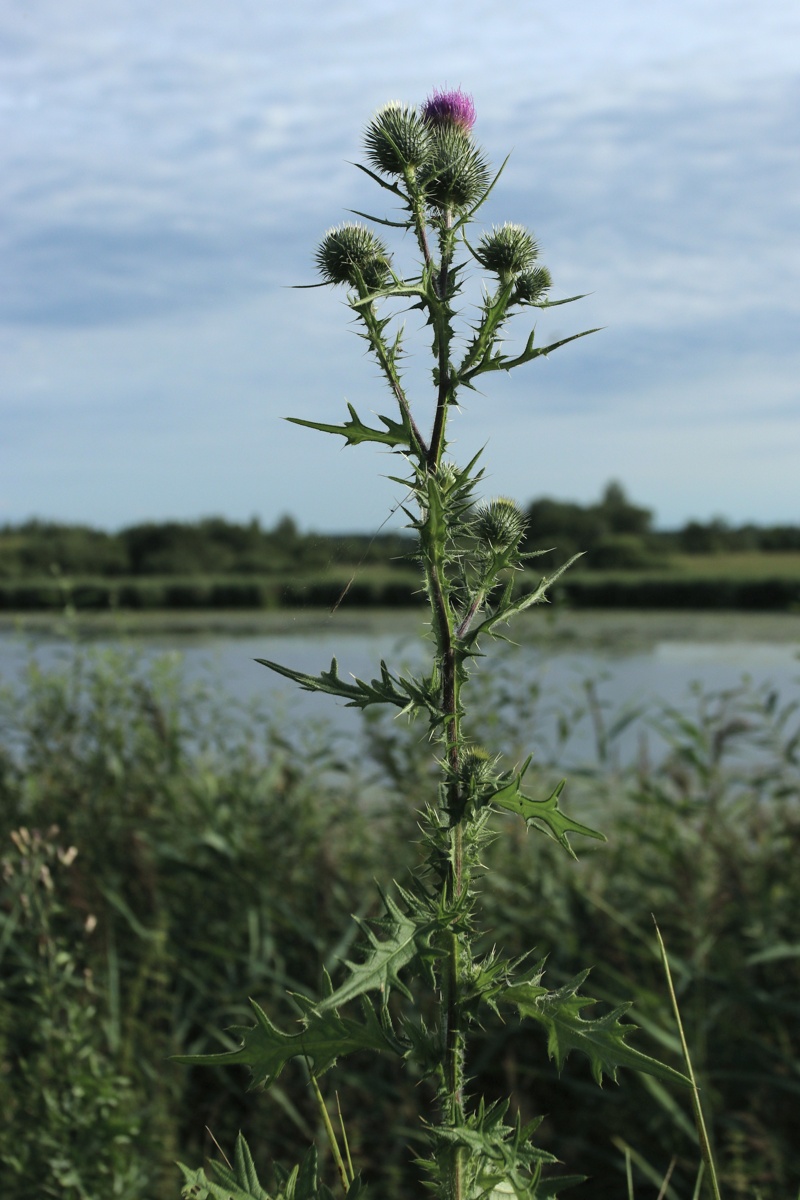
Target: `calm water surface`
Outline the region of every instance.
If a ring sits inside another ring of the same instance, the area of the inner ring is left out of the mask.
[[[586,707],[586,679],[594,681],[594,691],[608,717],[631,705],[651,713],[663,702],[688,711],[696,704],[692,684],[714,691],[736,687],[745,677],[755,686],[771,684],[787,699],[800,697],[800,617],[784,615],[591,613],[557,616],[535,614],[519,622],[513,631],[520,644],[515,650],[488,641],[480,677],[500,676],[509,697],[529,698],[537,691],[546,698],[535,713],[540,735],[546,742],[555,709],[574,712]],[[333,698],[301,692],[290,682],[255,662],[263,657],[314,675],[327,668],[335,654],[342,676],[373,677],[383,657],[392,669],[420,665],[430,647],[416,613],[368,614],[282,614],[147,618],[130,621],[94,620],[72,628],[68,637],[64,628],[45,623],[0,626],[0,679],[6,683],[19,682],[31,657],[43,668],[64,667],[88,640],[94,647],[125,647],[145,664],[166,654],[179,656],[187,680],[212,680],[220,691],[246,703],[255,701],[276,716],[288,712],[326,720],[342,732],[358,732],[358,715]],[[590,718],[585,712],[569,745],[578,760],[588,753],[593,736]],[[639,733],[632,726],[620,743],[624,754],[632,752]]]

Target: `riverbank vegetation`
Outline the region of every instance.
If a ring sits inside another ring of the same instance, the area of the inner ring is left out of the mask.
[[[146,670],[133,654],[84,652],[57,673],[32,669],[23,685],[3,692],[0,755],[0,957],[0,1163],[9,1200],[46,1195],[167,1199],[179,1191],[174,1160],[196,1161],[213,1152],[206,1126],[228,1153],[242,1128],[266,1170],[267,1160],[296,1161],[320,1118],[302,1067],[285,1073],[271,1092],[245,1096],[245,1072],[189,1071],[168,1061],[171,1054],[213,1052],[239,1042],[226,1028],[250,1021],[247,995],[289,1024],[295,1015],[292,993],[318,991],[322,972],[353,956],[349,915],[375,916],[374,875],[402,881],[414,862],[416,812],[431,790],[428,748],[416,727],[392,721],[366,722],[363,755],[355,757],[330,731],[243,710],[213,684],[188,686],[172,658]],[[795,859],[800,829],[800,723],[797,703],[766,690],[695,696],[692,715],[655,711],[639,723],[640,755],[629,765],[617,761],[616,746],[632,715],[607,712],[599,684],[584,691],[596,734],[595,754],[568,782],[572,812],[591,822],[600,812],[610,844],[585,847],[576,866],[545,839],[508,834],[486,850],[494,884],[483,896],[489,935],[513,954],[534,942],[554,980],[564,982],[596,955],[590,991],[608,1005],[635,993],[641,1047],[678,1066],[682,1065],[651,924],[655,913],[668,948],[727,1198],[782,1200],[800,1187],[795,1115],[800,1096],[800,964],[796,926],[800,887]],[[477,1037],[468,1066],[475,1085],[489,1096],[510,1094],[524,1121],[543,1114],[543,1146],[592,1179],[574,1195],[625,1196],[625,1145],[631,1156],[637,1200],[654,1200],[670,1168],[670,1200],[689,1196],[698,1151],[685,1094],[631,1071],[599,1093],[578,1059],[555,1081],[538,1037],[490,1019]],[[407,1146],[432,1100],[427,1086],[386,1058],[345,1059],[336,1084],[351,1144],[379,1193],[391,1200],[418,1194]],[[475,688],[474,736],[502,746],[510,766],[537,724],[543,699],[497,671]],[[541,794],[557,779],[558,745],[530,769]],[[565,740],[578,715],[573,707],[557,724]],[[654,754],[655,727],[667,750]]]
[[[191,523],[167,522],[137,525],[112,533],[84,527],[37,521],[0,529],[0,612],[56,611],[70,606],[80,610],[203,610],[332,607],[345,593],[356,606],[407,607],[420,603],[413,537],[402,532],[338,535],[302,533],[290,517],[283,517],[270,529],[213,518]],[[612,482],[597,503],[586,506],[544,498],[531,502],[526,509],[528,548],[554,547],[540,562],[548,573],[576,552],[585,554],[562,579],[552,595],[569,605],[584,608],[709,608],[791,612],[800,606],[800,527],[747,525],[735,528],[720,520],[690,522],[676,531],[655,530],[651,511],[630,502],[621,486]]]

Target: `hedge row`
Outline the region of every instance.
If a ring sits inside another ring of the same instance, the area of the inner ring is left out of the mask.
[[[142,579],[123,581],[101,580],[73,583],[69,588],[52,581],[17,583],[0,582],[0,611],[13,612],[59,611],[69,607],[81,611],[140,610],[205,610],[238,609],[263,610],[298,607],[334,607],[346,589],[349,603],[359,606],[394,607],[411,605],[417,601],[418,581],[416,576],[393,576],[384,572],[378,577],[365,576],[348,584],[348,578],[310,578],[306,580],[200,579]]]
[[[800,579],[781,577],[754,579],[750,578],[656,577],[619,575],[615,577],[593,578],[581,575],[561,584],[559,593],[572,607],[583,608],[730,610],[772,611],[800,611]]]
[[[88,581],[66,588],[52,581],[19,584],[0,583],[0,612],[58,611],[70,606],[79,611],[140,610],[205,610],[238,609],[262,610],[301,607],[333,608],[346,592],[347,604],[358,607],[400,607],[416,605],[420,600],[419,580],[414,574],[384,573],[372,576],[367,573],[349,583],[346,578],[314,577],[293,580],[214,579],[103,581]],[[559,582],[553,598],[576,608],[675,609],[778,611],[800,611],[800,580],[782,577],[752,579],[651,576],[630,573],[598,578],[580,574]]]

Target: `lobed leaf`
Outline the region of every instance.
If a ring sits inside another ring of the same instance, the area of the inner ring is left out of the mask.
[[[287,1034],[277,1028],[253,999],[249,1000],[258,1021],[254,1027],[237,1027],[232,1031],[242,1035],[242,1044],[238,1049],[222,1053],[175,1056],[174,1061],[189,1065],[241,1065],[249,1067],[253,1077],[251,1086],[269,1086],[276,1081],[288,1061],[296,1057],[303,1057],[313,1064],[315,1074],[320,1075],[330,1068],[339,1057],[362,1049],[403,1053],[402,1049],[367,1001],[362,1006],[363,1021],[340,1017],[329,1005],[322,1009],[306,998],[297,997],[305,1010],[302,1029],[298,1033]]]
[[[361,964],[345,961],[350,973],[344,983],[316,1006],[316,1013],[325,1013],[369,992],[378,991],[384,1005],[393,987],[410,999],[410,992],[399,976],[399,972],[416,961],[423,971],[437,954],[431,946],[431,937],[442,926],[442,920],[418,910],[404,913],[390,897],[382,893],[387,915],[381,926],[383,940],[364,922],[357,922],[369,941],[366,956]]]
[[[557,991],[550,991],[539,983],[541,972],[535,972],[533,979],[509,985],[502,998],[513,1004],[522,1016],[535,1020],[546,1028],[548,1036],[548,1052],[560,1070],[572,1049],[582,1051],[590,1060],[593,1077],[601,1086],[604,1073],[616,1081],[618,1067],[630,1067],[669,1082],[691,1087],[690,1081],[683,1074],[628,1045],[624,1039],[638,1028],[632,1024],[623,1025],[619,1018],[630,1008],[630,1004],[619,1005],[601,1018],[587,1019],[582,1016],[582,1010],[597,1003],[594,998],[580,995],[578,990],[590,973],[587,969]]]
[[[292,417],[285,418],[288,422],[324,432],[345,437],[346,445],[355,445],[366,442],[371,442],[385,444],[391,447],[402,446],[409,448],[411,443],[410,431],[405,424],[396,422],[378,413],[378,419],[387,427],[383,430],[364,424],[358,416],[353,405],[348,402],[347,406],[351,417],[349,422],[339,425],[335,425]]]
[[[566,836],[571,833],[578,834],[602,841],[607,840],[603,834],[574,820],[560,810],[558,802],[566,781],[562,780],[546,800],[537,801],[525,795],[520,788],[521,781],[533,757],[529,756],[518,773],[502,788],[488,798],[487,803],[521,815],[528,825],[544,828],[573,858],[577,858]]]
[[[203,1170],[191,1171],[182,1164],[178,1164],[185,1181],[182,1193],[184,1200],[273,1200],[272,1196],[260,1184],[250,1149],[241,1132],[237,1139],[233,1167],[218,1161],[211,1162],[211,1168],[219,1183],[209,1180]],[[333,1200],[331,1190],[318,1178],[318,1158],[316,1149],[312,1144],[299,1164],[289,1171],[277,1166],[278,1187],[274,1194],[274,1200]],[[355,1200],[363,1187],[357,1178],[348,1189],[347,1200]]]
[[[346,699],[348,707],[356,707],[364,709],[371,704],[391,704],[407,712],[419,707],[427,708],[435,718],[441,716],[433,681],[419,681],[413,678],[394,677],[388,669],[384,660],[380,663],[381,677],[368,683],[356,678],[352,684],[339,677],[337,660],[334,656],[329,670],[314,676],[289,668],[270,660],[256,659],[258,663],[295,682],[304,690],[326,693]]]
[[[557,349],[579,339],[599,331],[601,327],[596,327],[559,340],[538,348],[534,347],[535,332],[531,332],[528,338],[524,349],[519,355],[509,356],[499,352],[484,358],[476,365],[467,370],[463,377],[462,382],[467,383],[479,375],[485,373],[498,370],[509,371],[539,357],[545,357]]]

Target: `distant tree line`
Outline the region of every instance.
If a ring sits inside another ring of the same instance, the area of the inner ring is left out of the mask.
[[[544,498],[533,501],[527,508],[530,549],[553,545],[563,557],[582,551],[586,553],[586,567],[596,569],[644,569],[664,563],[670,554],[704,555],[722,553],[800,551],[800,525],[757,526],[751,523],[736,528],[719,517],[704,523],[693,519],[674,531],[653,530],[653,512],[630,502],[622,486],[613,480],[606,487],[598,503],[586,505]]]
[[[32,520],[20,525],[0,527],[0,579],[42,578],[55,575],[99,578],[288,575],[314,572],[355,564],[408,566],[415,540],[405,532],[336,535],[300,532],[291,516],[284,516],[269,530],[256,519],[242,525],[216,516],[193,522],[146,522],[111,533],[84,526]],[[800,551],[800,526],[732,526],[718,517],[706,523],[692,520],[676,531],[655,531],[652,511],[632,503],[619,483],[609,483],[597,503],[586,505],[547,498],[536,499],[528,507],[528,550],[557,548],[560,560],[582,550],[587,555],[582,565],[590,569],[644,569],[666,563],[671,553],[706,555],[718,553]]]
[[[17,526],[0,527],[0,578],[44,577],[52,574],[108,578],[178,576],[279,575],[322,570],[333,566],[358,563],[385,564],[403,560],[413,549],[413,539],[402,533],[330,535],[300,532],[291,516],[283,516],[272,529],[264,529],[256,519],[241,525],[216,516],[191,523],[168,521],[139,524],[111,533],[84,526],[34,520]]]

